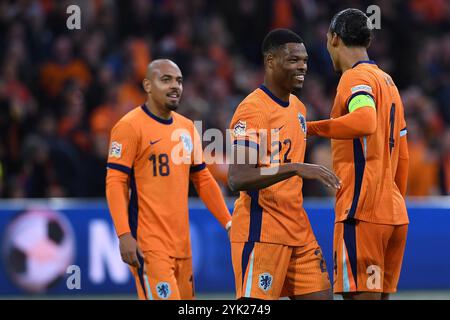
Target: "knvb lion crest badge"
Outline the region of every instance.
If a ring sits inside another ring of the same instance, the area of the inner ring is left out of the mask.
[[[180,135],[180,139],[183,144],[183,147],[188,154],[190,154],[191,153],[193,149],[193,145],[192,140],[190,135],[184,133]]]
[[[259,275],[258,284],[259,288],[266,292],[272,287],[273,278],[271,274],[266,272]]]
[[[156,285],[156,292],[159,298],[164,299],[166,299],[170,297],[171,293],[171,291],[169,283],[165,282],[161,282]]]
[[[299,112],[298,115],[298,119],[300,123],[302,130],[306,136],[307,132],[307,129],[306,120],[304,116]]]

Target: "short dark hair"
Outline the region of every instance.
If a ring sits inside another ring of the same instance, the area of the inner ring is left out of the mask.
[[[263,55],[264,55],[278,49],[282,46],[288,43],[303,43],[303,39],[297,34],[291,30],[287,29],[278,28],[271,31],[267,34],[263,41],[261,50]]]
[[[330,32],[335,33],[341,38],[346,46],[357,46],[368,47],[373,37],[372,30],[369,18],[361,11],[353,8],[349,8],[339,12],[333,18],[330,25],[329,30]]]

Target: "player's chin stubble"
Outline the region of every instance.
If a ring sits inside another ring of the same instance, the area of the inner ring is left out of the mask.
[[[166,108],[172,111],[174,111],[178,108],[178,104],[170,104],[168,103],[164,106],[166,106]]]

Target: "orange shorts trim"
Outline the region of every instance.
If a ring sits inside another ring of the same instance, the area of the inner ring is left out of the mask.
[[[406,240],[408,225],[390,225],[376,224],[358,220],[347,220],[346,221],[335,223],[333,252],[334,266],[333,289],[334,293],[359,292],[377,292],[392,293],[396,291],[401,269]]]
[[[135,278],[138,296],[139,300],[190,300],[195,298],[192,265],[192,258],[176,258],[168,256],[166,253],[158,251],[148,251],[144,253],[144,259],[140,258],[141,268],[130,267],[131,272]]]
[[[231,243],[233,268],[235,273],[236,293],[236,299],[244,297],[271,300],[286,296],[290,296],[301,295],[326,290],[331,288],[328,274],[325,262],[323,258],[321,249],[317,242],[313,241],[307,245],[300,247],[295,247],[276,244],[256,242],[236,243]]]

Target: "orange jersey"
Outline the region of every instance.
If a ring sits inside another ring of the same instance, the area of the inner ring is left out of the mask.
[[[238,107],[231,121],[232,138],[233,144],[242,145],[258,149],[262,147],[266,148],[271,167],[285,163],[300,163],[304,161],[306,142],[306,108],[296,96],[290,95],[289,102],[283,102],[273,95],[265,86],[261,86],[245,98]],[[293,246],[301,246],[315,240],[307,215],[302,205],[303,201],[302,192],[302,178],[295,176],[260,190],[242,191],[235,203],[231,233],[231,242],[261,242],[274,243]],[[261,132],[267,132],[267,139],[263,139]],[[265,166],[264,162],[257,165]]]
[[[188,197],[189,177],[191,172],[203,169],[205,165],[202,161],[202,154],[197,132],[192,121],[174,112],[170,120],[161,119],[152,114],[145,105],[128,112],[112,129],[109,157],[107,166],[109,170],[117,170],[130,174],[129,183],[131,191],[129,198],[128,215],[128,221],[124,221],[125,214],[113,212],[114,203],[109,204],[118,235],[131,231],[142,251],[163,251],[173,257],[191,257],[188,214]],[[109,203],[116,200],[108,198]]]
[[[345,115],[349,112],[348,104],[353,97],[362,93],[372,96],[375,102],[377,117],[377,128],[374,134],[351,140],[332,140],[333,167],[336,174],[342,181],[342,188],[336,193],[336,222],[343,221],[350,217],[374,223],[398,225],[409,223],[404,200],[395,182],[395,178],[399,159],[399,145],[400,139],[406,132],[406,125],[403,106],[398,90],[390,76],[384,72],[372,61],[361,61],[352,68],[343,73],[339,83],[330,118],[337,118]]]

